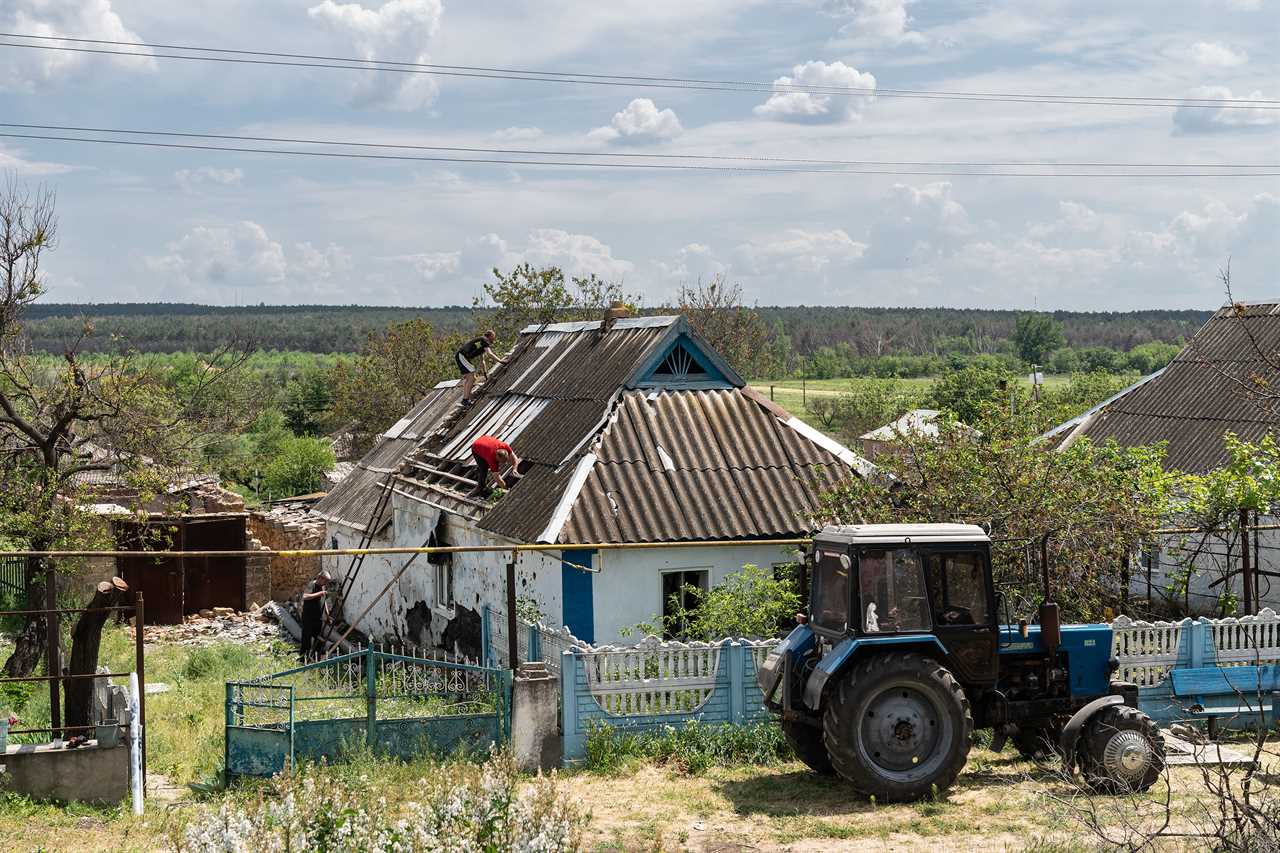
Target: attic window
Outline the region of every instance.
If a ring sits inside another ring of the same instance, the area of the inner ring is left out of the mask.
[[[675,346],[651,376],[655,379],[664,379],[678,381],[706,379],[708,375],[706,371],[694,358],[690,352],[681,346]]]

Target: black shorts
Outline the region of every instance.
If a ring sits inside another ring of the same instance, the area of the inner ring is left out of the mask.
[[[471,363],[461,352],[455,352],[455,362],[459,369],[461,375],[465,376],[476,372],[476,368]]]

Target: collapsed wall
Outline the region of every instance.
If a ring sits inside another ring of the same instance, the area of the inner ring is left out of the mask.
[[[268,550],[320,549],[325,547],[326,522],[311,512],[309,506],[299,503],[288,503],[274,506],[269,510],[251,512],[249,520],[250,534]],[[321,570],[321,557],[276,557],[270,561],[270,598],[280,601],[289,600],[300,595],[303,589]]]

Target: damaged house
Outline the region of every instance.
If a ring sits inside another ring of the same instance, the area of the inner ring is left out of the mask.
[[[386,433],[346,479],[316,505],[334,547],[481,546],[546,543],[546,551],[520,552],[515,568],[520,605],[536,607],[546,624],[567,626],[582,641],[601,643],[619,640],[620,631],[662,613],[671,594],[687,583],[707,588],[748,563],[769,567],[794,562],[794,549],[763,541],[808,535],[820,494],[847,477],[871,470],[863,459],[761,397],[677,315],[529,326],[522,332],[507,365],[498,367],[465,408],[458,382],[443,382]],[[507,551],[421,556],[381,595],[411,555],[370,555],[364,558],[342,608],[348,621],[369,609],[356,627],[370,636],[479,654],[483,609],[505,613]],[[471,496],[471,442],[486,433],[509,443],[521,457],[524,476],[503,495],[482,500]],[[328,571],[341,580],[354,558],[326,557]],[[673,543],[676,547],[633,550],[609,549],[616,543]],[[725,541],[715,547],[677,547],[695,541]]]

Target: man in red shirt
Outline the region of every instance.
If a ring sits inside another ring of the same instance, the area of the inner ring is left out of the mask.
[[[503,466],[510,466],[512,482],[520,478],[518,468],[521,461],[510,445],[490,435],[481,435],[473,442],[471,450],[476,465],[474,477],[477,483],[471,494],[483,495],[488,493],[488,474],[493,471],[498,488],[508,488],[501,472]]]

